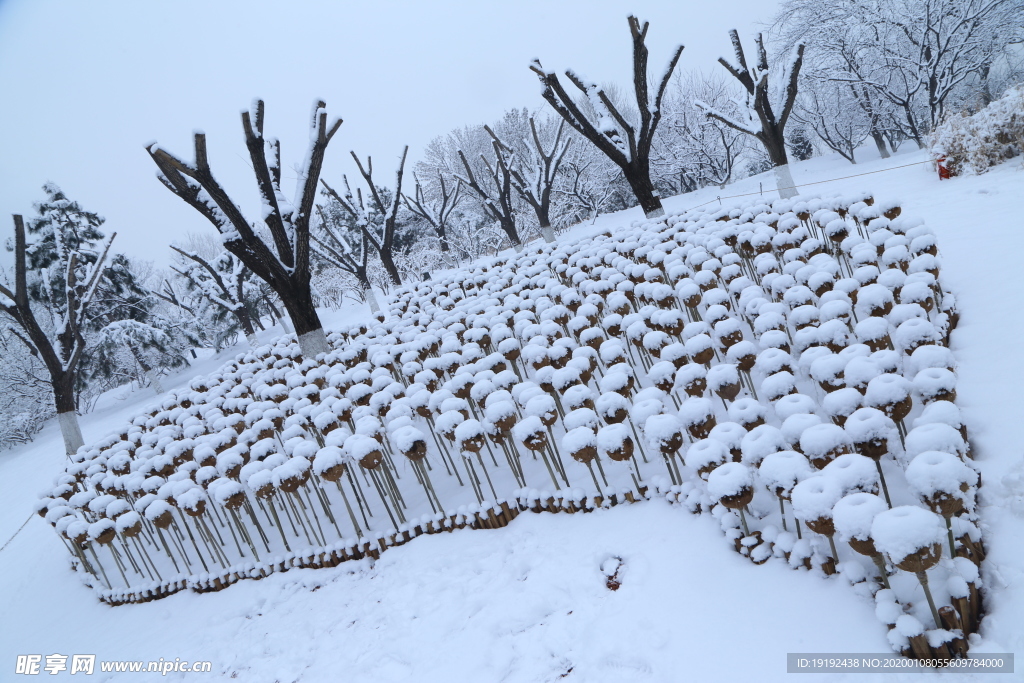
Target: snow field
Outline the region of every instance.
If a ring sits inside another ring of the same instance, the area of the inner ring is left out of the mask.
[[[288,568],[330,565],[376,553],[422,533],[460,526],[504,526],[516,508],[585,509],[646,495],[651,484],[695,512],[712,511],[740,552],[761,565],[773,555],[832,574],[841,562],[854,584],[869,579],[858,556],[870,556],[880,574],[876,586],[888,588],[895,567],[917,572],[936,628],[892,644],[901,652],[921,657],[967,655],[967,637],[980,622],[981,604],[973,596],[938,613],[924,573],[938,564],[943,550],[920,530],[945,518],[951,567],[940,566],[942,586],[960,555],[980,564],[984,556],[974,516],[974,472],[966,464],[954,497],[942,489],[952,467],[925,453],[912,487],[934,512],[905,504],[875,522],[881,546],[854,545],[844,558],[836,548],[832,509],[847,493],[881,493],[892,507],[881,459],[890,457],[896,489],[906,488],[897,456],[910,436],[904,422],[914,410],[913,383],[904,377],[904,359],[924,347],[945,344],[959,317],[952,294],[941,289],[935,240],[910,241],[933,234],[921,221],[901,216],[901,206],[863,194],[743,204],[730,210],[698,211],[633,225],[632,229],[484,263],[456,278],[399,289],[386,317],[330,335],[335,350],[318,360],[302,358],[294,344],[257,349],[142,414],[120,432],[82,451],[37,508],[63,537],[89,583],[112,605],[161,597],[186,587],[205,592]],[[596,424],[575,412],[595,406],[590,384],[631,404],[604,418],[611,424],[629,420],[645,469],[634,455],[609,478],[598,454]],[[847,363],[869,359],[842,409],[829,411],[830,423],[789,420],[792,443],[775,424],[771,403],[802,392],[808,406],[843,387]],[[736,462],[705,461],[702,474],[686,469],[685,443],[714,437],[720,420],[745,430]],[[792,449],[805,454],[816,473],[784,491],[774,468],[766,475],[772,494],[754,475],[765,456]],[[863,404],[885,428],[855,444],[842,425]],[[918,405],[955,398],[955,378],[919,383]],[[526,419],[479,422],[477,416],[510,396]],[[522,461],[530,456],[533,483],[542,460],[555,493],[531,490]],[[579,493],[580,472],[566,469],[566,461],[585,464],[594,488]],[[703,383],[682,372],[682,387],[671,371],[689,365],[706,367]],[[501,451],[516,488],[512,503],[497,492],[511,487],[494,451]],[[895,591],[903,609],[923,611],[915,595]],[[434,476],[428,472],[430,446],[415,421],[434,434]],[[756,341],[735,356],[736,364],[719,362],[731,347]],[[624,332],[626,346],[600,353],[607,341]],[[145,508],[162,501],[179,510],[150,515]],[[940,350],[916,359],[948,365]],[[463,474],[477,501],[457,506],[466,490]],[[963,459],[965,448],[931,439]],[[515,338],[502,354],[491,344]],[[659,458],[668,476],[650,473]],[[130,524],[113,524],[135,507]],[[660,351],[680,343],[667,360]],[[908,285],[915,304],[902,300]],[[174,458],[162,451],[177,442]]]
[[[928,218],[929,224],[944,227],[946,231],[940,232],[939,244],[944,248],[945,273],[952,272],[960,281],[954,281],[953,287],[965,309],[965,324],[953,335],[954,342],[962,338],[963,342],[953,344],[961,364],[958,373],[960,377],[959,400],[964,402],[964,421],[971,425],[973,452],[986,476],[986,487],[982,489],[981,511],[990,531],[988,536],[990,556],[984,566],[995,572],[993,581],[985,585],[985,591],[999,599],[988,599],[988,607],[991,611],[983,629],[982,637],[972,636],[972,651],[1002,651],[1014,649],[1021,641],[1021,630],[1017,621],[1010,616],[1015,613],[1013,605],[1021,603],[1021,596],[1002,579],[1016,575],[1020,566],[1019,560],[1008,547],[1000,543],[1001,533],[991,534],[991,528],[995,527],[1002,532],[1020,524],[1014,517],[1014,496],[1020,496],[1020,476],[1014,477],[1014,462],[1020,458],[999,457],[1000,453],[1005,451],[1001,444],[1008,444],[1005,438],[1006,430],[1000,426],[1009,421],[997,422],[1004,413],[1015,405],[1012,400],[1003,400],[1012,395],[999,388],[1006,385],[1006,370],[1015,367],[1015,355],[1003,353],[1000,357],[1005,359],[1008,365],[1000,366],[995,375],[986,369],[986,364],[977,362],[979,357],[972,357],[972,348],[964,347],[964,343],[977,341],[978,351],[987,355],[995,343],[995,351],[999,351],[1003,338],[987,333],[984,314],[993,310],[990,298],[984,292],[984,286],[991,286],[995,284],[992,280],[996,273],[987,268],[980,269],[969,267],[978,251],[971,235],[951,231],[950,225],[959,225],[969,218],[970,211],[978,212],[981,208],[997,212],[1008,208],[1007,202],[991,202],[985,195],[979,200],[968,197],[966,193],[977,191],[963,185],[953,186],[959,190],[947,197],[926,194],[932,190],[926,183],[916,177],[901,177],[893,189],[898,189],[903,197],[932,197],[927,201],[922,200],[921,208]],[[245,582],[221,594],[200,596],[179,596],[157,604],[169,604],[186,600],[218,600],[230,596],[235,591],[263,590],[272,591],[268,583],[278,579],[271,577],[261,583]],[[66,581],[60,577],[61,572],[41,571],[41,566],[35,566],[35,580],[29,579],[19,564],[19,570],[8,572],[11,576],[24,577],[19,579],[20,584],[26,588],[29,595],[38,596],[39,577],[50,576],[59,582]],[[669,656],[664,652],[644,651],[643,657],[656,664],[650,671],[652,677],[670,680],[671,676],[664,675],[665,669],[656,665],[661,662],[669,661]],[[402,553],[383,555],[381,561],[403,563],[402,557],[414,552],[420,545],[449,537],[431,537],[407,546]],[[1002,172],[1011,169],[998,169],[986,180],[995,182],[995,190],[981,187],[989,192],[996,192],[1008,182],[1012,185],[1015,179]],[[545,525],[557,523],[553,517],[535,518],[531,516],[526,520],[519,520],[509,528],[509,532],[525,521]],[[1004,315],[1001,319],[1000,331],[1011,331],[1020,328],[1012,314],[1008,321]],[[516,639],[508,640],[506,636],[493,635],[487,642],[515,643]],[[116,609],[130,611],[151,609],[150,605],[120,607]],[[466,547],[476,547],[484,541],[476,539],[481,535],[471,534],[473,538]],[[450,662],[432,670],[451,672],[454,665]],[[925,411],[921,416],[909,418],[913,425],[917,426],[929,411]],[[5,517],[5,526],[15,530],[20,522],[14,523],[9,517]],[[565,517],[565,520],[590,520],[594,515],[580,516]],[[25,600],[12,604],[17,612],[18,604],[24,605],[20,611],[27,614]],[[1009,257],[1001,253],[997,258],[994,251],[988,256],[1005,261]],[[862,649],[866,651],[881,649],[874,643]],[[804,179],[800,177],[802,169],[798,165],[795,169],[798,182]],[[779,563],[769,562],[765,567],[754,571],[761,572]],[[410,661],[415,664],[424,662],[421,657],[413,656]],[[629,510],[620,508],[610,516],[625,514]],[[16,548],[18,544],[27,542],[23,536],[18,538],[12,548]],[[811,584],[802,584],[801,590],[807,590],[809,585],[816,585],[817,581],[811,580]],[[45,433],[42,439],[33,447],[46,445]],[[514,679],[519,669],[512,667],[510,676]],[[312,678],[316,679],[317,667],[310,668]],[[292,600],[303,602],[302,596],[291,595]],[[797,574],[787,575],[805,581],[809,580]],[[912,634],[914,629],[902,629],[901,633]],[[682,199],[689,203],[697,200],[688,196]],[[95,431],[87,430],[87,435],[95,439]],[[794,625],[794,630],[808,633],[800,626]],[[449,568],[449,572],[461,573],[461,569]],[[961,200],[964,207],[953,203],[954,199]],[[1005,277],[1008,271],[1003,269],[998,277]],[[325,573],[339,571],[329,569],[316,572]],[[961,179],[971,184],[977,179]],[[767,583],[774,583],[775,579],[764,578]],[[64,631],[64,627],[56,626],[56,632]],[[584,663],[576,667],[578,671],[583,671]],[[769,423],[774,421],[770,411],[768,415]],[[709,673],[708,680],[715,680],[715,676]],[[530,676],[522,676],[520,680],[528,680]],[[991,345],[982,349],[983,342]],[[928,623],[927,617],[918,622]],[[580,654],[583,660],[587,660],[587,655]],[[72,593],[81,598],[80,591]],[[970,368],[971,372],[965,374],[965,368]],[[17,642],[26,642],[20,636]],[[882,607],[883,601],[879,602],[879,611]],[[0,562],[5,562],[7,558],[0,558]],[[975,425],[980,426],[980,431],[976,430]],[[1006,236],[1012,243],[1012,236]],[[950,250],[949,244],[953,244],[954,248]],[[24,533],[30,533],[31,526]],[[982,200],[989,203],[978,204]],[[268,586],[265,590],[259,586]],[[319,601],[318,596],[311,597]],[[950,268],[950,261],[955,267]],[[310,634],[314,639],[317,634]],[[455,539],[458,533],[450,538]],[[629,564],[627,557],[627,572]],[[669,201],[680,202],[676,199]]]

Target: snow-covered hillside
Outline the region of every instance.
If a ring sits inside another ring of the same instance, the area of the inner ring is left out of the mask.
[[[334,569],[294,570],[206,595],[184,592],[150,604],[107,607],[69,571],[67,554],[46,524],[35,516],[0,554],[5,619],[0,626],[0,671],[12,672],[17,654],[96,654],[100,660],[211,660],[214,672],[195,676],[256,681],[387,680],[696,680],[780,679],[786,675],[786,652],[889,652],[890,646],[870,599],[853,591],[844,578],[792,570],[776,559],[759,568],[734,552],[714,520],[656,500],[583,515],[526,515],[499,531],[463,531],[425,537],[371,561],[348,562]],[[984,483],[979,508],[989,556],[982,574],[988,616],[971,645],[971,653],[1024,651],[1024,556],[1016,540],[1024,531],[1024,466],[1017,427],[1024,402],[1017,385],[1024,372],[1018,341],[1024,329],[1020,201],[1024,180],[1018,161],[1006,164],[985,175],[939,182],[922,152],[852,166],[828,156],[793,165],[794,179],[808,194],[869,191],[881,200],[897,199],[907,214],[921,218],[938,234],[945,288],[955,292],[962,318],[950,342],[958,364],[958,399]],[[65,465],[57,426],[48,425],[34,443],[0,455],[0,543],[25,523],[36,496]],[[108,433],[138,412],[150,396],[112,396],[82,423],[87,443]],[[769,179],[755,176],[717,192],[708,189],[664,201],[670,214],[716,201],[716,195],[754,193]],[[617,228],[643,217],[638,208],[575,227],[562,241]],[[231,356],[203,362],[164,386],[172,391]],[[610,558],[621,558],[620,590],[609,591],[603,569]],[[350,308],[326,323],[351,324],[369,312]],[[883,171],[820,184],[827,178]]]

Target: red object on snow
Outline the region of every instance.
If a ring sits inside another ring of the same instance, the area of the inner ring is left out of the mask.
[[[942,156],[936,160],[939,178],[940,180],[945,179],[949,179],[953,176],[950,171],[945,165],[946,157]]]

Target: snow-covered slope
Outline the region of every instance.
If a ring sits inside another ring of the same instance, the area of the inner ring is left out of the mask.
[[[201,677],[259,681],[384,680],[574,680],[738,680],[741,676],[769,680],[785,677],[786,652],[888,652],[889,646],[869,599],[858,597],[842,579],[809,576],[772,561],[758,568],[734,553],[713,521],[655,501],[586,515],[523,515],[505,529],[426,537],[384,556],[372,567],[363,563],[322,570],[295,570],[207,595],[184,593],[153,603],[112,608],[99,604],[67,568],[67,553],[42,521],[34,517],[0,554],[4,619],[0,625],[0,680],[12,677],[17,654],[97,654],[99,660],[210,659],[214,671]],[[908,214],[923,218],[939,236],[945,286],[956,293],[963,318],[951,341],[959,364],[958,402],[966,418],[985,483],[981,509],[989,558],[983,575],[989,616],[971,652],[1024,652],[1024,555],[1017,540],[1024,531],[1024,468],[1017,425],[1024,405],[1018,384],[1024,372],[1018,346],[1024,327],[1020,199],[1024,178],[1016,161],[984,175],[939,182],[920,152],[852,166],[828,157],[793,165],[797,184],[893,168],[879,173],[814,185],[807,191],[833,193],[868,189],[881,199],[898,198]],[[36,495],[64,465],[59,433],[49,424],[35,443],[0,455],[0,542],[4,542],[24,523]],[[149,397],[134,395],[111,403],[82,420],[86,440],[97,438],[134,413]],[[689,209],[722,196],[756,192],[763,178],[751,178],[719,191],[705,190],[665,201],[669,212]],[[575,228],[568,238],[642,219],[638,208]],[[620,591],[608,591],[600,567],[611,555],[623,558]],[[172,388],[215,366],[212,359],[167,386]],[[347,323],[366,311],[341,311]]]

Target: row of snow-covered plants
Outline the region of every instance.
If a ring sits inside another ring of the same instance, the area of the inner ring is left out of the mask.
[[[194,382],[104,440],[82,448],[37,509],[54,527],[86,582],[111,604],[157,599],[187,587],[203,592],[292,567],[324,566],[377,553],[419,535],[465,526],[499,528],[523,510],[584,511],[657,495],[717,519],[737,550],[757,564],[772,560],[844,578],[874,598],[895,650],[921,658],[964,655],[981,616],[978,565],[984,556],[974,510],[978,481],[957,407],[955,365],[946,344],[957,317],[953,295],[940,288],[936,239],[926,225],[866,195],[755,203],[730,210],[692,211],[570,243],[547,245],[398,291],[377,323],[331,333],[332,353],[305,359],[288,339],[239,356],[219,373]]]

